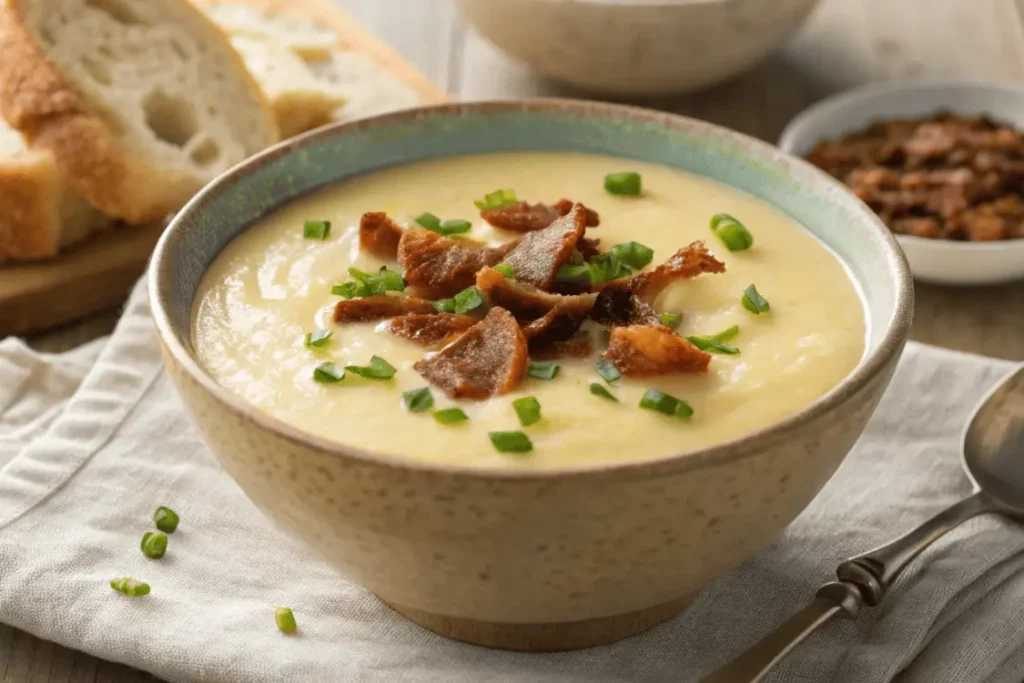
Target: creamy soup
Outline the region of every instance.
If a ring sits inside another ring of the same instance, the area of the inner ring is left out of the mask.
[[[291,203],[258,222],[227,246],[204,277],[195,305],[194,343],[202,363],[219,383],[268,413],[308,432],[369,451],[429,462],[496,468],[541,468],[650,459],[734,439],[799,411],[841,381],[861,361],[865,340],[865,317],[857,290],[836,257],[781,212],[745,194],[705,178],[656,165],[599,156],[531,152],[460,157],[396,167],[343,182]],[[349,280],[349,265],[368,271],[397,265],[359,251],[358,222],[365,211],[385,211],[404,227],[423,212],[473,221],[467,238],[490,242],[506,241],[519,235],[490,227],[472,203],[497,188],[513,188],[522,200],[552,202],[566,196],[599,212],[601,225],[586,233],[601,240],[602,250],[633,239],[655,250],[651,269],[694,240],[704,240],[728,270],[674,283],[653,302],[659,312],[682,313],[679,335],[710,335],[737,324],[740,332],[730,341],[741,353],[713,356],[707,373],[628,378],[605,384],[594,368],[608,335],[590,327],[596,350],[589,359],[559,358],[560,373],[552,381],[527,377],[515,391],[481,401],[453,400],[433,387],[434,410],[459,405],[470,419],[455,425],[438,424],[429,412],[411,413],[400,406],[401,393],[428,384],[413,367],[428,351],[385,330],[381,323],[334,324],[332,285]],[[374,354],[398,369],[393,379],[378,382],[353,375],[331,385],[313,381],[313,371],[321,362],[365,366]],[[755,238],[752,248],[731,253],[709,230],[709,217],[722,211],[739,219]],[[694,411],[689,421],[640,408],[641,397],[652,387],[687,401]],[[612,195],[603,188],[605,174],[622,171],[642,173],[643,193],[638,197]],[[524,430],[534,445],[530,454],[499,453],[488,438],[490,431]],[[541,404],[542,421],[523,428],[511,403],[531,395]],[[770,312],[755,316],[740,305],[743,292],[751,283],[770,304]],[[327,240],[304,239],[303,224],[310,219],[332,222]],[[304,335],[323,327],[334,333],[323,348],[307,348]],[[589,384],[601,383],[619,402],[591,394]]]

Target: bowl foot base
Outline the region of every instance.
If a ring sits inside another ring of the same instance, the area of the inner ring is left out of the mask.
[[[642,632],[676,615],[692,601],[692,595],[641,610],[613,616],[570,622],[515,624],[486,622],[445,616],[406,607],[385,601],[395,611],[417,624],[443,636],[456,640],[492,648],[533,652],[547,652],[579,649],[610,643]]]

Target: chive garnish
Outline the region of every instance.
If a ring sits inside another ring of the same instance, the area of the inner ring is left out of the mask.
[[[435,231],[440,227],[441,219],[432,213],[426,212],[414,219],[416,223],[420,225],[420,226],[429,230]]]
[[[475,200],[474,203],[478,209],[483,210],[498,208],[507,204],[512,204],[518,201],[515,191],[510,189],[500,189],[490,193],[486,194],[482,200]]]
[[[770,311],[770,303],[760,295],[753,283],[746,288],[740,302],[744,308],[750,312],[756,315]]]
[[[432,408],[434,401],[433,397],[428,386],[411,390],[402,393],[401,400],[403,407],[410,412],[424,412]]]
[[[682,315],[664,312],[659,314],[660,323],[674,330],[678,327],[682,319]]]
[[[338,382],[345,378],[345,369],[338,366],[332,362],[323,362],[314,369],[313,376],[314,381],[326,384]]]
[[[655,389],[649,389],[642,398],[639,405],[642,408],[659,412],[669,416],[674,416],[685,420],[690,418],[693,414],[693,410],[687,402]]]
[[[726,343],[739,333],[739,327],[735,325],[716,334],[700,336],[690,336],[686,338],[699,349],[713,353],[717,353],[731,355],[735,355],[740,353],[739,349],[735,346]]]
[[[636,196],[641,193],[641,177],[639,173],[633,172],[621,172],[606,175],[604,181],[604,187],[610,194]]]
[[[515,280],[515,272],[513,266],[506,264],[498,264],[493,267],[494,270],[502,274],[506,279],[511,280]]]
[[[555,378],[559,371],[560,367],[557,363],[548,361],[542,362],[538,362],[530,361],[527,370],[527,375],[534,378],[546,380],[550,380]]]
[[[348,271],[352,277],[352,281],[332,286],[331,293],[348,299],[365,297],[383,294],[388,291],[402,292],[405,287],[405,281],[399,273],[390,270],[386,267],[382,267],[375,273],[367,273],[351,266]]]
[[[710,229],[725,245],[731,251],[740,251],[750,248],[753,243],[753,237],[746,227],[735,218],[727,214],[721,213],[713,216],[710,221]]]
[[[442,313],[455,313],[455,302],[453,298],[449,298],[431,302],[436,310]]]
[[[479,289],[474,286],[470,286],[457,294],[453,297],[455,314],[464,314],[474,310],[482,306],[484,302],[483,296]]]
[[[438,423],[447,425],[464,421],[469,419],[463,410],[457,407],[452,407],[444,409],[438,410],[433,413],[433,417]]]
[[[161,531],[170,534],[175,532],[180,521],[178,514],[168,507],[160,506],[154,511],[153,519],[156,527]]]
[[[319,348],[325,346],[329,341],[334,331],[327,329],[319,329],[317,330],[306,334],[305,341],[305,346],[311,348]]]
[[[616,256],[621,263],[635,270],[641,269],[650,263],[653,259],[654,251],[650,248],[644,245],[634,241],[624,243],[613,246],[610,252]]]
[[[512,405],[522,426],[526,427],[537,423],[541,418],[541,406],[538,400],[533,397],[524,397],[524,398],[513,400]]]
[[[397,370],[386,361],[378,356],[375,355],[371,357],[369,366],[361,366],[351,365],[345,366],[344,371],[353,373],[367,379],[380,380],[391,379],[396,374]]]
[[[165,555],[168,542],[168,538],[166,534],[162,532],[146,532],[143,537],[141,544],[141,550],[149,559],[160,559]]]
[[[324,240],[329,236],[331,225],[330,221],[316,220],[308,220],[304,222],[303,235],[305,239],[315,239]]]
[[[589,388],[591,394],[617,402],[619,400],[602,385],[598,383],[590,383]]]
[[[279,607],[275,609],[275,619],[277,626],[281,632],[288,634],[294,634],[297,630],[297,624],[291,609],[287,607]]]
[[[135,580],[129,577],[121,577],[110,580],[110,584],[111,588],[129,597],[138,597],[146,595],[150,593],[150,588],[149,584]]]
[[[606,359],[601,359],[594,365],[597,372],[606,382],[610,383],[621,378],[621,374],[612,362]]]
[[[533,445],[528,436],[523,431],[504,431],[500,432],[490,432],[489,437],[496,450],[503,453],[524,453],[532,451]]]
[[[434,231],[444,236],[462,234],[471,231],[472,225],[469,221],[462,219],[445,219]]]

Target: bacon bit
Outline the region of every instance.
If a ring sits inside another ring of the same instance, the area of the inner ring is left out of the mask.
[[[393,318],[388,322],[387,329],[394,335],[405,338],[430,349],[440,348],[455,340],[464,332],[480,321],[470,316],[447,313],[435,313],[433,314],[408,314]]]
[[[660,374],[705,372],[711,359],[710,354],[703,352],[686,339],[677,335],[664,326],[644,325],[633,325],[626,327],[612,327],[609,346],[604,355],[625,376],[646,376]]]
[[[475,285],[488,299],[491,305],[498,306],[510,311],[517,319],[527,321],[535,320],[543,317],[555,308],[570,311],[585,318],[594,305],[595,296],[591,294],[569,295],[550,294],[528,284],[509,280],[493,268],[485,267],[478,272]]]
[[[359,235],[360,249],[371,253],[381,258],[394,259],[397,253],[400,240],[404,231],[400,228],[383,212],[366,212],[361,218],[359,228]]]
[[[545,229],[527,234],[505,258],[502,262],[513,267],[517,281],[527,283],[544,290],[550,290],[555,281],[559,268],[567,262],[585,230],[585,208],[577,203],[567,215],[559,218]]]
[[[561,342],[571,338],[576,334],[586,317],[589,309],[583,310],[570,307],[556,306],[547,312],[544,316],[530,322],[522,328],[523,333],[529,344],[531,351],[552,345],[557,342]]]
[[[406,314],[418,313],[422,314],[436,312],[431,302],[420,298],[399,296],[375,295],[367,297],[340,301],[334,307],[334,322],[365,322],[385,319]]]
[[[657,312],[651,305],[634,294],[629,280],[610,281],[600,292],[597,297],[590,315],[597,322],[612,327],[634,325],[660,325],[660,319]]]
[[[542,203],[532,205],[524,201],[506,205],[496,208],[482,210],[480,214],[489,224],[495,227],[520,232],[529,232],[544,229],[560,217],[567,215],[571,210],[574,204],[571,200],[561,199],[553,205],[549,205]],[[595,227],[599,225],[599,215],[594,211],[585,207],[586,215],[586,226]]]
[[[490,247],[463,239],[450,239],[424,229],[409,229],[404,231],[398,246],[397,257],[408,285],[414,287],[427,298],[451,297],[474,283],[477,271],[486,266],[496,265],[517,246],[515,241],[495,247]]]
[[[590,336],[584,332],[566,340],[553,342],[537,348],[532,342],[530,346],[530,356],[538,360],[552,360],[565,357],[586,358],[593,354],[593,347]]]
[[[527,342],[514,317],[503,308],[492,308],[484,318],[439,352],[416,363],[415,369],[431,383],[440,388],[452,398],[486,398],[491,395],[505,394],[518,386],[526,372],[528,361]]]
[[[599,249],[600,239],[597,239],[584,237],[579,239],[576,246],[576,250],[583,256],[584,260],[589,260],[601,253]]]
[[[635,275],[630,281],[630,287],[635,294],[649,303],[669,285],[676,280],[692,278],[704,273],[723,273],[726,267],[712,255],[702,241],[696,241],[677,252],[663,264],[649,272]]]

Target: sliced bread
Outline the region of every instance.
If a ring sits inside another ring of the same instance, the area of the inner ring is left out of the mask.
[[[221,31],[185,0],[0,0],[0,111],[12,127],[24,134],[33,149],[48,150],[74,187],[89,202],[106,213],[134,223],[154,220],[180,207],[200,187],[227,168],[279,139],[275,119],[260,89]]]
[[[55,256],[61,248],[71,245],[100,230],[114,224],[112,220],[93,207],[69,187],[50,153],[44,150],[29,150],[19,133],[8,127],[0,120],[0,262],[34,260]]]

